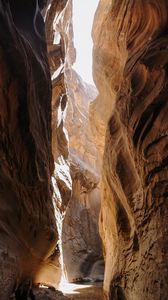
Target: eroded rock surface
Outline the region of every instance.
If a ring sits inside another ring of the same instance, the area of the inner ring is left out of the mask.
[[[68,205],[64,222],[63,223],[63,232],[62,236],[63,244],[63,254],[66,276],[70,282],[86,280],[102,280],[104,271],[101,240],[100,239],[98,226],[100,206],[100,189],[99,185],[100,175],[100,170],[99,155],[94,143],[89,121],[89,105],[91,101],[96,98],[97,93],[96,89],[92,86],[83,82],[82,78],[71,68],[76,58],[73,42],[73,28],[71,25],[67,30],[66,49],[65,80],[67,88],[68,102],[65,123],[69,137],[69,157],[72,180],[72,196]],[[69,3],[68,9],[66,13],[68,20],[72,19],[72,3]]]
[[[168,88],[167,84],[168,80],[167,70],[168,62],[168,38],[167,34],[168,18],[168,6],[167,1],[113,1],[101,0],[95,17],[93,33],[94,43],[94,77],[99,93],[99,97],[94,104],[94,111],[98,111],[102,124],[102,128],[106,128],[105,147],[103,165],[103,195],[101,213],[101,233],[104,241],[106,265],[104,287],[107,299],[126,299],[130,300],[155,299],[167,299],[168,287],[167,279],[168,269],[168,253],[167,249],[168,241],[167,223],[168,209],[167,201],[168,189],[168,161],[167,157],[168,141],[168,121],[167,117],[168,111]]]
[[[49,6],[45,6],[47,1],[38,0],[17,1],[9,0],[5,1],[1,0],[0,5],[0,99],[0,158],[1,162],[0,173],[0,263],[0,300],[9,300],[10,296],[22,283],[38,281],[51,282],[57,284],[60,279],[59,253],[58,242],[60,228],[56,224],[55,213],[57,218],[61,218],[71,194],[71,182],[67,160],[68,151],[61,118],[57,114],[55,107],[61,107],[61,111],[64,111],[64,100],[65,89],[62,75],[56,79],[56,75],[52,77],[53,81],[53,99],[51,108],[51,80],[45,38],[45,28],[42,13],[45,17],[47,34],[49,38],[50,66],[52,74],[58,70],[65,54],[63,40],[61,40],[61,46],[53,45],[53,23],[56,22],[68,1],[48,1]],[[53,144],[54,159],[52,155],[52,149],[51,120],[54,134]],[[62,173],[62,167],[66,165],[67,170]],[[22,299],[16,291],[16,299]],[[36,296],[32,299],[42,299]],[[51,47],[55,52],[51,54]],[[54,173],[54,160],[56,167]],[[53,186],[54,190],[54,202],[53,199]],[[62,133],[62,145],[60,142]]]
[[[45,22],[49,61],[52,81],[52,150],[54,158],[55,167],[52,179],[53,187],[53,196],[54,206],[59,237],[59,241],[50,258],[46,262],[43,268],[43,273],[39,275],[38,282],[43,282],[50,285],[58,286],[60,282],[62,273],[60,262],[61,262],[60,255],[60,243],[62,227],[62,222],[68,202],[71,196],[72,182],[70,174],[70,168],[68,158],[68,135],[64,126],[65,116],[66,116],[67,100],[66,90],[64,77],[65,63],[68,50],[67,49],[67,28],[71,28],[71,18],[69,15],[69,7],[71,7],[71,0],[69,1],[49,1],[46,12],[43,9],[43,14],[45,18]]]
[[[104,266],[102,251],[102,247],[98,229],[100,206],[100,189],[99,185],[100,175],[100,168],[97,149],[94,144],[92,134],[89,123],[89,103],[96,97],[97,93],[94,87],[83,82],[79,75],[74,70],[70,69],[66,73],[68,96],[68,105],[66,121],[66,127],[69,133],[69,156],[72,180],[72,196],[67,209],[65,219],[63,225],[63,252],[66,275],[69,281],[71,282],[87,280],[103,280]]]
[[[71,0],[64,3],[60,2],[53,2],[46,20],[49,44],[49,57],[52,75],[53,85],[53,144],[54,158],[56,162],[56,169],[54,181],[56,192],[57,205],[63,213],[69,199],[71,199],[67,209],[63,229],[63,252],[66,275],[70,281],[81,280],[87,277],[92,273],[92,278],[102,280],[103,275],[103,263],[100,237],[98,231],[98,222],[100,206],[99,167],[99,162],[97,150],[92,140],[92,134],[90,129],[88,111],[90,101],[94,99],[97,94],[96,90],[92,86],[85,84],[82,80],[72,68],[76,58],[76,52],[73,43],[72,2]],[[71,182],[69,178],[69,167],[70,167],[72,179],[72,198],[67,187],[71,187]],[[50,20],[54,17],[54,25],[55,33],[51,26],[52,22]],[[69,136],[69,152],[68,154],[67,131]],[[59,14],[52,15],[56,8]],[[61,216],[58,211],[57,215],[60,220]],[[64,84],[64,78],[66,83],[66,91]],[[66,92],[68,95],[68,107],[67,104],[67,97]],[[87,270],[84,269],[87,263]]]
[[[0,299],[8,300],[12,291],[22,281],[28,278],[35,280],[37,272],[44,260],[46,260],[54,248],[58,239],[52,200],[52,194],[51,177],[53,170],[53,160],[51,150],[51,85],[45,40],[44,26],[44,22],[39,9],[37,1],[14,1],[0,1],[0,94],[0,158],[1,162],[0,175],[0,263],[1,267],[0,284]]]

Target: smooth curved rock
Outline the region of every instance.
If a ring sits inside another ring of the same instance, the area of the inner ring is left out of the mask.
[[[24,6],[22,1],[4,1],[0,0],[0,7],[0,103],[0,158],[1,162],[0,171],[0,261],[1,268],[0,285],[0,299],[4,300],[9,299],[11,292],[22,281],[28,278],[35,280],[36,275],[41,265],[48,257],[53,250],[58,238],[55,220],[54,209],[52,201],[52,193],[51,176],[53,172],[53,160],[51,150],[51,88],[50,73],[48,63],[44,29],[44,22],[39,9],[37,1],[24,1]]]
[[[62,223],[66,208],[71,197],[72,183],[70,172],[70,167],[68,159],[68,137],[67,132],[64,126],[67,107],[67,100],[64,71],[65,67],[65,62],[67,54],[67,46],[66,42],[67,34],[66,29],[71,26],[71,19],[67,13],[71,1],[49,1],[48,3],[47,10],[43,10],[43,14],[45,17],[45,23],[48,52],[52,84],[52,150],[54,158],[55,169],[52,177],[53,191],[53,200],[59,240],[52,254],[44,265],[36,281],[51,285],[58,287],[62,276],[62,267],[60,263],[62,259],[60,256],[61,248],[61,239]]]
[[[167,299],[168,287],[167,280],[168,268],[167,233],[168,207],[167,203],[168,187],[167,181],[168,175],[168,163],[167,154],[168,140],[167,136],[168,130],[168,103],[167,98],[168,94],[167,77],[168,55],[168,38],[167,34],[168,18],[167,12],[168,8],[167,1],[129,1],[111,1],[101,0],[96,15],[93,28],[94,50],[94,78],[100,95],[94,104],[94,108],[106,131],[103,165],[103,194],[101,214],[101,232],[104,243],[106,262],[104,288],[108,299],[126,299],[130,300],[155,299]]]

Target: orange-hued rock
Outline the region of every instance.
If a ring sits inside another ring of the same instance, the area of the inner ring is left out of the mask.
[[[101,240],[99,235],[98,224],[100,205],[100,189],[99,185],[100,167],[98,153],[94,144],[89,122],[89,103],[96,97],[97,93],[96,89],[90,85],[83,82],[79,75],[71,68],[76,58],[76,52],[73,43],[72,6],[72,1],[69,0],[62,14],[63,18],[59,14],[59,22],[56,20],[55,28],[60,32],[64,42],[64,46],[61,44],[62,53],[65,53],[65,68],[60,71],[60,84],[64,86],[61,78],[65,78],[67,96],[64,94],[62,98],[58,97],[58,85],[54,92],[55,98],[60,104],[57,108],[56,113],[62,118],[61,125],[65,119],[65,127],[68,133],[69,145],[69,151],[68,162],[69,160],[72,179],[72,195],[70,198],[65,189],[63,198],[65,203],[66,199],[70,200],[66,211],[66,215],[63,224],[62,240],[64,265],[67,278],[71,281],[81,280],[87,277],[97,280],[102,280],[103,274],[103,264]],[[60,154],[65,148],[66,141],[62,134],[62,126],[60,133],[54,143],[59,144]],[[59,40],[58,34],[55,40]],[[65,170],[66,164],[63,170]]]
[[[167,299],[168,289],[167,277],[168,271],[168,206],[167,202],[168,190],[168,161],[167,157],[168,141],[167,135],[168,131],[168,90],[167,81],[168,51],[167,47],[168,43],[167,31],[168,21],[168,2],[163,0],[143,1],[119,1],[101,0],[94,21],[93,32],[94,48],[93,52],[94,60],[94,79],[100,95],[95,102],[93,109],[95,113],[92,128],[99,118],[104,131],[106,131],[105,140],[102,177],[103,193],[101,209],[101,233],[105,250],[105,271],[104,288],[107,299],[147,300],[152,299],[156,300]],[[102,152],[103,144],[99,145]],[[100,137],[99,128],[97,135]]]
[[[67,45],[67,36],[68,28],[71,28],[71,14],[70,16],[72,1],[69,1],[52,1],[51,5],[48,6],[47,12],[42,11],[45,16],[46,32],[49,59],[52,83],[52,149],[55,167],[52,179],[53,189],[53,198],[56,220],[59,238],[60,241],[61,237],[61,231],[63,216],[69,200],[70,200],[72,187],[72,182],[70,172],[70,167],[68,159],[68,133],[64,126],[67,106],[67,99],[64,74],[66,57],[68,52]],[[35,282],[41,282],[58,287],[62,274],[60,262],[60,242],[55,247],[55,249],[52,254],[42,267]]]
[[[66,79],[68,98],[68,104],[65,122],[65,125],[67,129],[69,138],[69,160],[73,162],[77,165],[83,169],[85,169],[86,164],[88,171],[92,172],[95,176],[99,177],[100,173],[101,164],[100,163],[98,152],[93,141],[93,135],[90,127],[89,116],[89,107],[91,102],[95,99],[97,95],[97,91],[95,87],[83,81],[81,77],[77,73],[74,69],[70,68],[66,70]]]
[[[22,281],[28,278],[34,280],[41,264],[50,256],[57,242],[58,236],[55,221],[54,207],[52,201],[52,192],[51,177],[54,167],[51,149],[51,84],[45,39],[44,28],[44,22],[39,9],[36,5],[35,1],[24,1],[24,6],[22,1],[10,1],[0,1],[0,99],[0,215],[0,299],[5,300],[9,299],[12,292]]]
[[[43,0],[36,1],[32,0],[20,1],[0,0],[0,107],[0,233],[0,300],[9,300],[13,291],[17,299],[27,299],[32,282],[40,281],[58,284],[60,277],[60,273],[58,241],[60,232],[57,219],[61,218],[71,194],[71,181],[67,159],[68,154],[67,145],[67,140],[64,133],[62,116],[65,108],[64,96],[65,92],[64,79],[59,73],[57,77],[54,72],[58,71],[60,62],[64,60],[65,53],[62,38],[60,47],[53,45],[53,24],[56,15],[60,15],[66,5],[67,1],[63,1],[59,4],[50,0],[45,8],[47,1]],[[46,25],[46,32],[48,37],[49,59],[53,82],[53,101],[51,91],[51,80],[45,38],[45,28],[42,13],[45,17]],[[42,299],[35,295],[32,299]],[[55,51],[51,56],[51,48]],[[50,299],[47,295],[43,299]],[[54,160],[56,165],[54,172]],[[43,291],[38,292],[41,296]],[[54,159],[52,155],[53,148]]]
[[[66,120],[65,124],[69,134],[69,156],[72,179],[72,196],[67,208],[65,219],[63,223],[63,231],[62,235],[63,249],[63,255],[65,267],[65,272],[68,279],[71,282],[87,280],[103,280],[104,266],[101,241],[98,227],[100,207],[100,189],[99,185],[100,175],[100,168],[98,152],[94,144],[89,122],[89,103],[96,97],[97,93],[96,89],[92,85],[86,84],[78,74],[69,66],[70,67],[65,71],[68,95],[68,104]]]
[[[52,83],[52,149],[54,157],[55,165],[55,176],[56,180],[59,190],[60,195],[55,195],[60,199],[56,205],[63,211],[65,210],[71,194],[71,179],[69,174],[68,151],[68,135],[67,131],[64,126],[65,119],[67,106],[67,99],[65,81],[64,77],[65,61],[68,51],[66,42],[67,36],[67,28],[71,27],[71,17],[69,14],[72,0],[62,1],[58,3],[57,1],[53,1],[49,9],[45,20],[46,24],[46,33],[48,45],[48,53],[51,73]]]

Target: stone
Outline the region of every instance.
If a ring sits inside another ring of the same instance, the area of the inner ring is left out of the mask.
[[[65,267],[65,272],[67,277],[70,282],[75,282],[103,280],[104,268],[104,262],[102,252],[102,248],[98,225],[99,221],[100,203],[100,188],[99,184],[100,176],[100,169],[98,152],[94,144],[91,130],[89,122],[89,103],[96,97],[97,93],[96,89],[92,86],[83,82],[82,78],[69,66],[65,72],[68,92],[68,105],[65,125],[69,134],[69,157],[72,180],[72,196],[68,205],[63,225],[62,241],[63,243],[63,255]]]
[[[0,300],[8,300],[12,292],[22,281],[28,278],[35,280],[37,274],[43,261],[44,261],[50,256],[57,242],[58,236],[55,221],[54,207],[52,201],[52,191],[51,178],[54,168],[51,146],[51,84],[45,39],[44,22],[36,1],[26,1],[23,3],[19,1],[0,1],[0,95],[1,102],[0,109],[0,158],[1,162],[0,173],[0,261],[1,268],[0,283]]]
[[[63,106],[61,102],[65,93],[64,79],[56,80],[56,76],[52,76],[53,90],[53,100],[52,96],[51,73],[58,71],[59,67],[58,63],[64,56],[62,45],[57,52],[53,44],[53,24],[56,14],[63,10],[67,1],[62,1],[60,5],[56,5],[56,1],[28,0],[24,1],[0,0],[0,97],[0,159],[1,163],[0,170],[0,261],[1,268],[0,273],[0,300],[7,300],[16,293],[16,297],[28,297],[29,287],[25,288],[25,282],[35,283],[41,281],[58,285],[61,274],[59,259],[59,247],[60,229],[57,222],[62,216],[71,194],[71,179],[67,160],[68,152],[67,144],[62,123],[53,107],[61,105],[63,111]],[[45,34],[44,16],[48,38],[49,64]],[[65,164],[67,168],[63,174],[62,170]],[[62,138],[63,142],[62,146],[58,140]],[[51,55],[51,47],[55,52]],[[24,286],[21,293],[19,288]],[[49,23],[49,16],[52,16]],[[65,194],[67,198],[63,198]]]
[[[98,229],[100,206],[100,188],[99,184],[100,178],[100,163],[99,154],[95,146],[93,137],[89,121],[89,105],[97,97],[97,91],[94,86],[86,83],[82,79],[73,68],[76,57],[73,42],[73,25],[66,27],[66,52],[65,75],[65,80],[67,89],[68,103],[65,120],[65,126],[68,132],[69,140],[69,158],[72,181],[72,195],[68,204],[64,221],[63,220],[62,243],[63,250],[64,270],[65,274],[70,282],[102,281],[104,273],[104,263],[102,251],[102,245]],[[72,21],[72,6],[70,2],[65,11],[66,18]]]
[[[168,55],[167,45],[168,41],[166,29],[168,24],[167,11],[167,1],[113,1],[101,0],[98,7],[94,21],[93,34],[94,47],[93,52],[94,61],[93,66],[94,78],[99,94],[92,107],[95,116],[92,120],[92,128],[96,127],[100,119],[103,136],[101,145],[99,142],[101,130],[97,129],[97,146],[103,154],[101,218],[101,225],[100,229],[105,251],[105,271],[104,288],[107,299],[125,299],[129,300],[156,299],[167,299],[168,286],[167,281],[168,268],[167,233],[168,208],[167,201],[168,189],[167,178],[168,174],[167,163],[167,142],[168,122],[167,115],[168,111],[167,62]]]
[[[52,151],[54,159],[54,171],[52,175],[53,195],[53,199],[56,223],[58,234],[58,241],[51,255],[43,266],[39,275],[36,280],[37,283],[41,282],[58,288],[61,280],[62,272],[62,268],[61,263],[62,259],[61,254],[61,242],[62,222],[65,212],[67,206],[71,196],[72,185],[72,181],[70,173],[70,165],[68,159],[69,152],[68,147],[68,135],[64,125],[67,107],[67,93],[65,83],[65,79],[64,70],[67,50],[66,49],[66,28],[71,26],[71,18],[69,18],[67,14],[68,8],[72,1],[52,1],[48,3],[47,10],[43,10],[43,14],[45,19],[45,26],[47,42],[49,62],[52,82]]]

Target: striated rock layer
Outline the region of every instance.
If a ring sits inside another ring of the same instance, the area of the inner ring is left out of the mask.
[[[63,241],[63,252],[66,274],[70,282],[89,280],[103,280],[104,269],[103,264],[102,246],[99,234],[98,224],[100,208],[100,189],[99,185],[100,177],[100,166],[98,158],[98,153],[95,147],[89,123],[89,103],[96,97],[97,93],[96,89],[92,86],[83,82],[82,78],[69,66],[65,72],[68,92],[68,104],[67,115],[65,124],[69,134],[69,156],[72,179],[72,196],[68,205],[64,222],[63,223],[63,233],[62,237]]]
[[[0,1],[0,94],[0,158],[1,162],[0,173],[0,261],[1,268],[0,283],[0,300],[9,299],[11,293],[20,283],[28,278],[35,281],[36,274],[44,260],[46,260],[54,248],[58,238],[57,234],[52,197],[51,175],[53,171],[53,160],[51,150],[51,84],[47,56],[47,51],[45,42],[44,23],[37,1],[25,1],[23,6],[22,1]]]
[[[60,279],[59,252],[58,240],[60,232],[56,219],[61,219],[71,193],[71,181],[67,159],[68,154],[67,145],[62,122],[62,117],[65,106],[65,94],[64,79],[61,74],[56,80],[57,75],[53,75],[53,99],[51,108],[51,79],[47,55],[44,21],[42,14],[45,16],[47,37],[48,36],[50,67],[52,75],[59,69],[61,60],[65,57],[63,38],[59,45],[53,45],[53,27],[68,1],[48,1],[48,7],[46,1],[28,0],[24,1],[18,0],[0,0],[0,94],[0,159],[1,163],[0,170],[0,248],[0,300],[8,300],[11,294],[16,291],[15,295],[16,299],[26,299],[31,289],[31,282],[58,283]],[[45,291],[42,290],[32,295],[31,299],[50,299]],[[53,141],[51,133],[51,122],[53,129]],[[59,115],[55,107],[62,111]],[[54,160],[52,154],[51,148],[53,147]],[[54,161],[56,167],[54,172]]]
[[[43,272],[39,274],[37,282],[45,282],[45,284],[53,285],[58,287],[61,279],[62,272],[60,252],[61,252],[61,240],[62,223],[66,208],[71,195],[72,184],[68,159],[68,138],[66,129],[64,127],[64,122],[66,114],[67,104],[67,100],[66,89],[64,81],[65,59],[67,55],[67,30],[71,25],[71,19],[68,14],[71,1],[50,1],[47,11],[43,11],[45,18],[46,35],[48,48],[48,53],[52,83],[52,149],[55,165],[54,173],[52,178],[53,188],[54,189],[53,198],[57,224],[59,239],[58,244],[51,256],[43,267]]]
[[[167,68],[168,64],[168,37],[167,33],[168,23],[168,2],[155,0],[149,1],[119,1],[101,0],[95,17],[93,30],[94,48],[94,78],[100,94],[92,109],[95,114],[93,121],[101,120],[102,132],[106,130],[103,165],[103,195],[101,213],[101,232],[104,244],[106,262],[104,287],[107,299],[128,299],[132,300],[152,299],[156,300],[167,299],[168,287],[167,277],[168,271],[168,207],[167,203],[168,189],[168,159],[167,155],[168,143],[168,84]]]
[[[62,124],[65,119],[65,126],[68,132],[69,140],[69,159],[72,179],[72,196],[67,207],[65,219],[63,223],[62,239],[64,267],[68,281],[77,281],[89,278],[94,280],[103,278],[103,266],[102,250],[98,227],[98,222],[100,207],[100,189],[98,185],[99,181],[99,164],[97,151],[93,142],[93,137],[90,129],[88,112],[90,101],[96,97],[97,93],[95,88],[90,85],[85,84],[80,77],[72,68],[76,58],[76,51],[73,44],[72,4],[72,0],[69,0],[62,14],[64,18],[60,18],[61,22],[56,22],[56,27],[64,41],[64,51],[61,43],[62,51],[66,56],[60,69],[60,74],[57,78],[65,78],[66,87],[68,99],[68,107],[66,95],[63,95],[60,107],[57,114],[62,117]],[[64,140],[61,134],[58,140],[59,146],[64,146]],[[64,193],[64,198],[67,199],[67,193]],[[55,40],[59,40],[58,33]],[[64,114],[60,112],[64,110]]]

